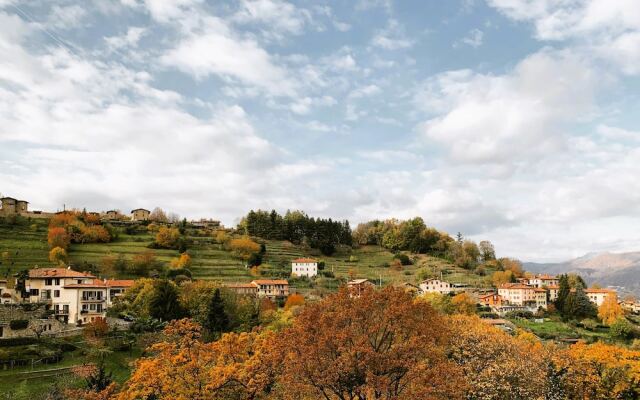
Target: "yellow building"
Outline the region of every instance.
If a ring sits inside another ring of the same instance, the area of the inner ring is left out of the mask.
[[[137,221],[144,221],[148,220],[150,215],[150,211],[142,208],[131,210],[132,220]]]

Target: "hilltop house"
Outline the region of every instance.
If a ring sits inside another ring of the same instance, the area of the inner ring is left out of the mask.
[[[303,277],[303,276],[311,278],[317,276],[318,266],[318,261],[310,258],[299,258],[292,261],[292,276],[297,277]]]
[[[558,278],[554,276],[546,274],[540,274],[528,279],[528,285],[533,286],[539,288],[554,286],[558,286],[559,282]]]
[[[2,207],[0,209],[0,215],[6,216],[17,215],[23,214],[28,212],[28,202],[24,200],[18,200],[14,198],[10,197],[4,197],[0,199],[0,203]]]
[[[258,295],[258,285],[253,283],[237,283],[235,284],[229,284],[225,285],[225,287],[239,295],[256,296]]]
[[[496,293],[491,293],[479,296],[479,301],[478,301],[481,305],[491,307],[501,307],[506,303],[500,295]]]
[[[453,291],[452,285],[448,282],[435,279],[428,279],[421,282],[419,286],[423,293],[433,293],[448,294]]]
[[[146,221],[148,220],[150,215],[150,211],[142,208],[138,208],[131,211],[131,216],[132,220],[137,221]]]
[[[120,214],[117,210],[109,210],[105,212],[105,218],[109,220],[115,220],[119,219],[121,215]]]

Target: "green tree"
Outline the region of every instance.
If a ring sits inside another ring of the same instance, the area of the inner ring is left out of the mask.
[[[565,304],[568,297],[570,293],[570,287],[567,275],[565,274],[559,276],[559,286],[557,299],[555,301],[555,306],[560,315],[564,315]]]
[[[162,279],[155,282],[153,292],[149,304],[149,313],[151,317],[164,321],[178,319],[184,316],[184,311],[181,306],[179,300],[179,295],[177,287],[172,281]]]
[[[229,318],[225,311],[225,304],[220,293],[220,291],[217,287],[211,300],[208,309],[207,318],[205,326],[211,333],[220,334],[226,331],[229,325]]]
[[[574,319],[593,318],[597,317],[597,308],[589,299],[581,286],[579,286],[570,292],[566,299],[562,314],[564,319]]]

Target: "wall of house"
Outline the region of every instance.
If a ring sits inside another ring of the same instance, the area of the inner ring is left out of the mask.
[[[302,277],[300,276],[313,277],[317,275],[317,263],[292,263],[292,275]]]

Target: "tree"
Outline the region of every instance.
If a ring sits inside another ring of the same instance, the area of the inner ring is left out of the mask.
[[[179,241],[181,237],[179,230],[180,229],[165,227],[164,226],[159,228],[155,241],[158,246],[165,248],[177,248]]]
[[[512,271],[508,270],[510,271],[495,271],[491,277],[492,284],[496,287],[500,287],[502,285],[506,283],[511,283],[516,281],[515,277]]]
[[[225,311],[225,305],[221,295],[220,290],[216,288],[209,304],[206,322],[205,326],[211,333],[220,335],[228,329],[229,325],[229,318]]]
[[[496,255],[495,250],[493,245],[490,241],[484,240],[486,241],[481,241],[478,246],[480,251],[483,262],[491,261],[496,259]]]
[[[555,306],[558,311],[563,316],[565,312],[565,304],[570,293],[571,289],[569,283],[568,276],[565,274],[559,276],[559,286],[557,298],[555,301]]]
[[[166,214],[161,208],[157,207],[152,210],[152,211],[149,216],[149,220],[151,221],[160,222],[168,222],[168,218]]]
[[[605,325],[610,325],[620,318],[624,316],[624,311],[618,303],[616,295],[613,292],[608,295],[598,309],[598,316]]]
[[[251,255],[260,252],[260,245],[252,240],[248,237],[243,237],[230,240],[227,245],[229,249],[234,253],[234,255],[244,260],[248,260]]]
[[[185,314],[179,302],[179,297],[177,286],[172,282],[168,280],[159,280],[154,283],[154,290],[149,303],[149,315],[154,318],[164,321],[167,321],[181,318]]]
[[[55,247],[49,251],[49,260],[53,263],[60,265],[62,265],[66,264],[68,258],[66,252],[63,248],[59,247]]]
[[[498,260],[500,265],[504,271],[511,271],[516,278],[524,276],[524,271],[521,263],[517,260],[510,258],[502,258]]]
[[[297,306],[301,306],[305,304],[304,296],[298,293],[294,293],[294,294],[289,295],[285,303],[285,309],[288,309]]]
[[[67,249],[70,243],[70,237],[67,232],[65,228],[61,227],[51,227],[48,231],[48,236],[47,236],[49,247],[52,249],[56,247],[59,247],[63,249]]]
[[[156,254],[151,250],[146,250],[133,256],[131,266],[132,272],[140,276],[144,276],[148,275],[149,271],[154,268],[158,267],[158,262],[156,258]]]
[[[567,297],[562,312],[563,318],[567,319],[570,318],[579,320],[585,318],[595,318],[597,315],[597,307],[589,300],[582,287],[579,286],[572,290]]]
[[[177,258],[172,259],[170,264],[172,269],[183,269],[187,268],[191,266],[191,258],[189,254],[185,252],[186,253],[183,253]]]
[[[456,295],[451,299],[451,303],[457,313],[461,314],[470,315],[474,315],[476,312],[477,306],[476,308],[476,303],[470,295],[465,292],[463,292]]]
[[[636,330],[633,324],[630,323],[625,317],[620,317],[610,324],[610,335],[615,338],[620,339],[626,340],[631,338]]]
[[[462,398],[465,388],[459,372],[446,357],[446,342],[448,338],[443,319],[425,302],[413,302],[411,296],[398,288],[387,287],[381,290],[367,290],[359,297],[353,298],[344,289],[320,302],[311,304],[304,307],[293,325],[279,333],[279,348],[284,356],[279,383],[287,390],[288,398],[361,399],[429,399]]]

